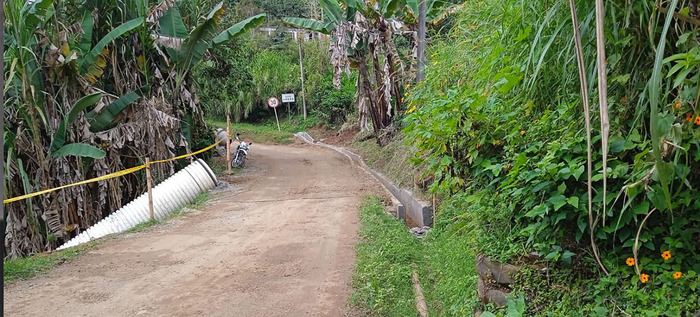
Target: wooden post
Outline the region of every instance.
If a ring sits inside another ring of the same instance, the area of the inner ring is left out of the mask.
[[[227,127],[226,131],[227,135],[226,140],[226,154],[227,170],[227,174],[231,174],[232,173],[231,168],[231,163],[230,146],[231,142],[230,141],[230,115],[227,114]]]
[[[298,41],[299,60],[300,64],[301,80],[301,90],[303,105],[303,116],[305,122],[307,118],[306,104],[305,99],[304,78],[303,62],[301,46],[301,40]]]
[[[150,161],[149,157],[146,157],[145,161],[146,167],[146,172],[147,184],[148,194],[149,206],[150,220],[153,221],[154,219],[153,196],[152,198],[152,185],[151,174]]]
[[[275,114],[276,120],[278,127],[278,131],[282,131],[281,130],[278,117],[276,110],[276,106],[275,108],[273,108]]]

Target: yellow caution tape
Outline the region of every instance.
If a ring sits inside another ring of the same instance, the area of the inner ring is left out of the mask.
[[[71,187],[95,182],[114,178],[133,173],[153,164],[160,163],[164,163],[184,158],[202,153],[215,147],[218,143],[218,142],[205,148],[195,152],[164,160],[152,161],[147,164],[130,168],[128,169],[109,174],[91,179],[78,182],[54,188],[32,193],[4,200],[4,204],[22,200],[59,190]]]

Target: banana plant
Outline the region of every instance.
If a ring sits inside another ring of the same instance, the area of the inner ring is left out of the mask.
[[[203,21],[198,24],[192,31],[188,32],[178,7],[174,5],[168,8],[158,20],[159,32],[153,35],[154,42],[165,47],[176,72],[172,91],[183,89],[182,83],[192,68],[202,61],[207,50],[216,46],[224,44],[258,26],[264,21],[266,14],[259,14],[239,22],[230,27],[218,32],[225,9],[222,1],[210,11]],[[190,114],[183,117],[181,128],[181,134],[186,140],[189,145],[192,141],[192,128],[194,124],[194,117]],[[188,92],[180,96],[182,104],[189,104],[193,103]]]
[[[239,22],[217,34],[218,29],[225,10],[221,1],[195,29],[188,33],[178,8],[173,5],[159,20],[160,34],[154,35],[156,42],[166,47],[169,55],[179,74],[177,82],[180,83],[189,71],[202,60],[205,52],[212,47],[223,44],[258,26],[264,21],[266,14],[259,14]]]
[[[294,26],[326,34],[332,34],[334,38],[331,43],[331,62],[335,68],[334,85],[339,89],[341,73],[352,65],[359,70],[357,104],[361,129],[367,130],[367,113],[371,116],[375,135],[378,140],[379,132],[390,124],[392,115],[400,111],[402,98],[399,85],[408,80],[403,62],[394,43],[394,35],[414,35],[410,24],[401,19],[416,13],[412,8],[414,4],[417,11],[417,1],[393,0],[380,0],[376,1],[360,0],[320,0],[320,4],[325,13],[324,21],[290,17],[284,18],[285,22]],[[366,56],[370,56],[375,78],[371,81]],[[440,10],[438,1],[430,1],[429,8],[434,11]],[[385,51],[383,60],[378,56]],[[392,109],[392,99],[394,104]]]
[[[73,143],[64,145],[66,140],[67,127],[77,118],[78,114],[82,112],[89,107],[97,103],[101,99],[102,93],[96,93],[84,97],[77,101],[71,108],[68,114],[64,117],[54,135],[54,138],[50,146],[50,150],[53,157],[59,157],[69,155],[84,157],[88,157],[96,159],[100,159],[105,156],[105,152],[91,145],[83,143]]]
[[[224,13],[223,2],[218,4],[195,29],[188,33],[183,19],[175,2],[164,1],[149,12],[163,11],[158,20],[160,34],[153,33],[153,38],[156,43],[165,47],[177,73],[174,87],[178,87],[187,76],[189,71],[202,60],[207,49],[223,44],[260,25],[264,21],[266,14],[261,14],[251,17],[232,26],[219,33],[216,33]],[[103,131],[114,127],[119,120],[121,112],[128,106],[139,99],[151,89],[147,85],[138,90],[130,92],[99,111],[92,110],[86,116],[90,125],[90,130],[94,132]],[[88,76],[95,75],[101,75],[100,61],[102,57],[98,54],[107,44],[102,41],[90,50],[89,60],[81,65],[91,65],[86,69]],[[145,21],[156,22],[153,17],[140,17],[132,20],[116,28],[104,38],[108,39],[123,34],[139,26]],[[90,25],[92,15],[86,14],[83,24]],[[185,137],[191,133],[184,133]],[[187,119],[184,124],[188,125]]]

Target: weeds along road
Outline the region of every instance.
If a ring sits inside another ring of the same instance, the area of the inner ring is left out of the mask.
[[[347,300],[351,290],[351,279],[359,221],[358,211],[363,195],[384,193],[372,178],[342,155],[330,150],[309,145],[273,146],[254,144],[246,167],[241,173],[225,179],[233,185],[224,192],[213,194],[201,210],[174,219],[165,224],[107,239],[86,254],[55,268],[49,274],[5,286],[5,316],[336,316],[354,315],[348,307]]]

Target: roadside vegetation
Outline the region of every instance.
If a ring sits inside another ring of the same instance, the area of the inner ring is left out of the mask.
[[[595,2],[575,2],[581,32],[584,81],[591,108],[591,169],[587,165],[587,132],[576,55],[571,8],[567,2],[485,0],[465,3],[445,23],[432,26],[426,81],[406,87],[404,119],[393,123],[402,132],[393,139],[404,139],[413,156],[409,161],[433,183],[428,190],[438,196],[437,223],[422,243],[421,277],[432,314],[450,316],[470,316],[479,310],[510,317],[524,303],[526,316],[692,316],[699,313],[700,231],[700,113],[698,109],[698,68],[697,1],[646,1],[614,4],[607,3],[604,17],[609,137],[601,133],[601,114],[598,102]],[[476,295],[478,276],[473,268],[477,255],[524,266],[511,290],[515,311],[483,304]],[[365,151],[373,165],[382,166],[399,149],[389,146]],[[545,265],[546,269],[533,269],[532,264]]]

